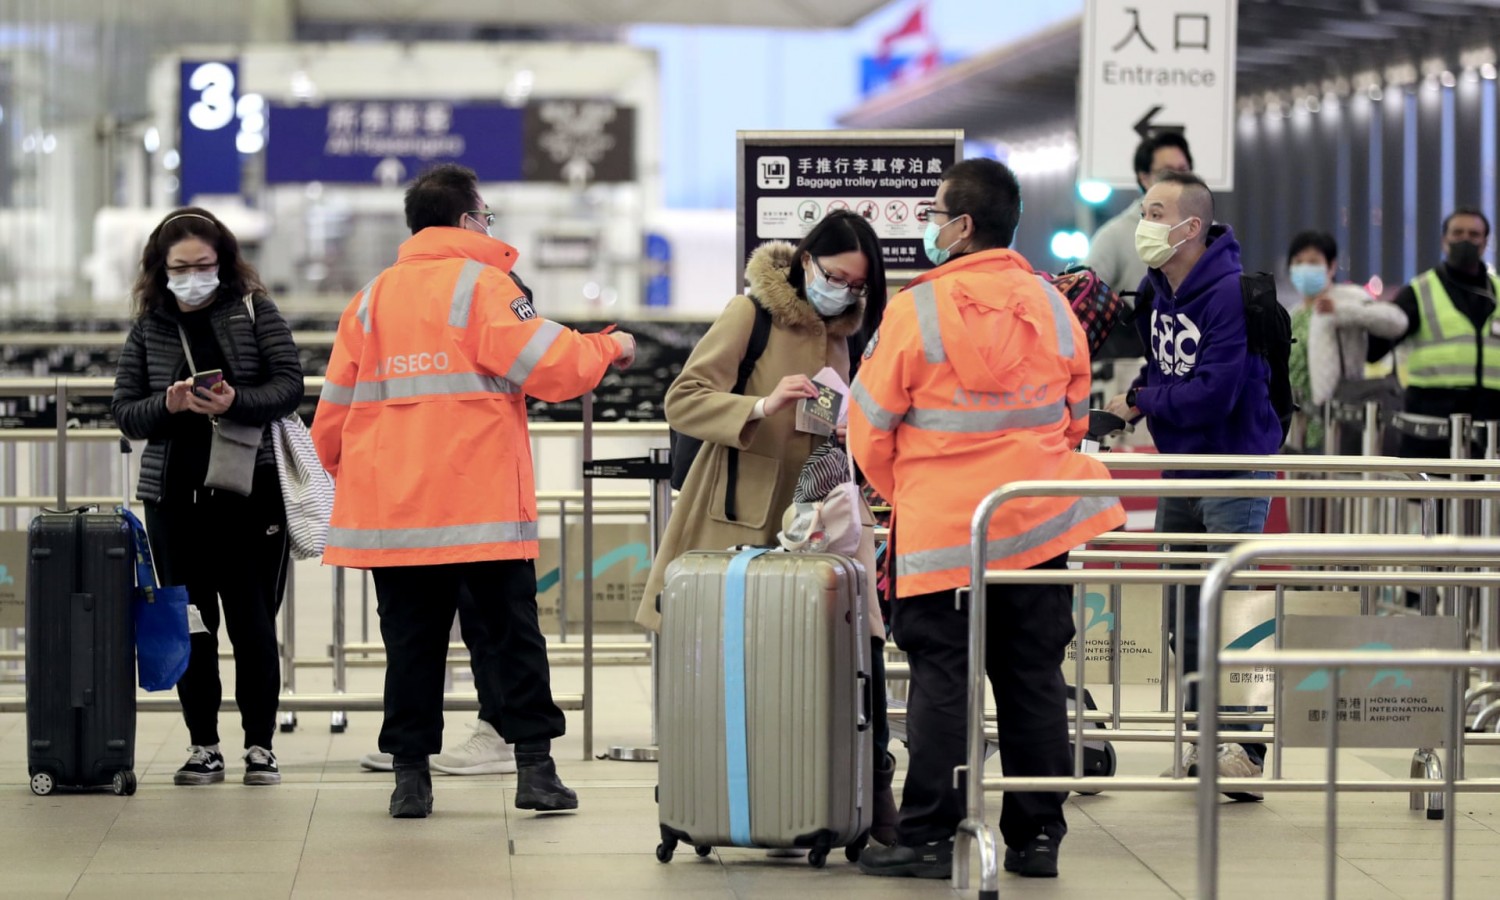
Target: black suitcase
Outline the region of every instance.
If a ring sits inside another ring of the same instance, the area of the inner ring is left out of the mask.
[[[111,788],[119,795],[135,793],[136,676],[133,614],[134,565],[131,529],[119,514],[77,510],[64,513],[45,511],[31,522],[28,543],[28,586],[26,602],[26,692],[28,771],[32,792],[43,796],[58,788]]]

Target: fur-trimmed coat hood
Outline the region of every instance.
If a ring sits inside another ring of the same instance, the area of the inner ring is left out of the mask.
[[[846,338],[859,332],[866,301],[862,298],[837,317],[826,319],[788,282],[787,276],[795,262],[795,248],[791,243],[777,242],[766,244],[754,251],[747,265],[745,274],[749,287],[749,295],[760,302],[771,313],[775,324],[805,329],[820,324],[824,325],[831,336]]]

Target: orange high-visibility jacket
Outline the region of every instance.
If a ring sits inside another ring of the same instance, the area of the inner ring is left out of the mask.
[[[538,316],[530,300],[509,275],[517,251],[499,241],[462,229],[433,227],[420,232],[402,244],[397,261],[362,290],[343,313],[312,430],[317,452],[337,485],[324,563],[357,568],[427,565],[538,557],[538,536],[534,473],[524,396],[556,402],[574,398],[596,387],[621,350],[609,336],[579,333]]]
[[[1102,463],[1072,450],[1086,433],[1090,390],[1090,363],[1085,335],[1063,297],[1012,250],[994,250],[963,256],[919,277],[890,303],[853,386],[848,441],[871,486],[894,505],[897,597],[910,597],[969,585],[971,518],[986,495],[1008,482],[1043,479],[1109,479]],[[1010,501],[1001,506],[989,530],[988,567],[1021,570],[1040,564],[1125,521],[1124,512],[1115,498],[1041,498]]]

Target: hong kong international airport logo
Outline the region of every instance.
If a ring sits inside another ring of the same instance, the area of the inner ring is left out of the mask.
[[[1388,681],[1393,689],[1409,688],[1413,686],[1413,681],[1403,669],[1379,669],[1368,684],[1370,689],[1377,688]],[[1312,672],[1296,685],[1294,691],[1328,691],[1331,677],[1327,669]],[[1388,651],[1394,649],[1392,645],[1384,642],[1373,642],[1360,645],[1356,650]],[[1345,670],[1341,669],[1339,674],[1342,679]]]

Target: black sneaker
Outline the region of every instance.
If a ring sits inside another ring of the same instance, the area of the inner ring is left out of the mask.
[[[859,864],[861,872],[867,875],[891,877],[910,877],[932,879],[947,879],[951,877],[953,842],[952,839],[914,847],[901,845],[888,847],[869,845],[860,853]]]
[[[246,769],[244,777],[244,785],[276,785],[281,783],[281,776],[275,755],[268,749],[252,745],[245,754]]]
[[[1046,834],[1040,834],[1021,850],[1007,846],[1004,862],[1005,871],[1032,878],[1054,878],[1058,876],[1058,842]]]
[[[225,778],[225,765],[224,758],[216,745],[212,747],[195,745],[189,748],[190,756],[187,762],[174,774],[174,785],[202,785],[223,782]]]

